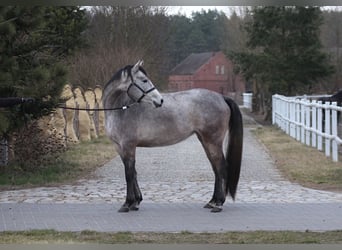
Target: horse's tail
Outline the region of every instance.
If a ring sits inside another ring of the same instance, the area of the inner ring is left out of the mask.
[[[228,145],[226,153],[226,165],[225,169],[226,175],[226,185],[225,190],[226,194],[230,194],[234,201],[240,175],[241,163],[242,159],[243,139],[243,126],[242,115],[238,106],[233,100],[227,97],[224,97],[225,102],[227,103],[230,108],[231,112],[229,123],[229,138]]]

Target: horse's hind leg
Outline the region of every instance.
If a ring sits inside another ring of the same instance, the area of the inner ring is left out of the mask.
[[[214,212],[218,212],[222,211],[222,207],[224,202],[225,202],[225,195],[223,195],[222,185],[223,181],[222,178],[220,178],[219,174],[216,173],[216,171],[214,171],[215,175],[215,182],[214,191],[213,195],[211,199],[204,207],[205,208],[213,209],[210,211]]]
[[[222,160],[218,159],[213,159],[213,160],[209,158],[211,163],[212,162],[216,161],[215,162],[214,164],[212,163],[213,171],[214,169],[215,179],[214,192],[212,198],[204,207],[207,208],[212,208],[211,212],[220,212],[222,211],[222,207],[225,201],[226,197],[224,190],[225,181],[223,175],[222,170],[221,170],[224,165],[222,165]]]
[[[211,200],[203,208],[210,208],[212,212],[218,212],[222,211],[222,207],[225,201],[226,197],[224,185],[225,185],[225,177],[224,173],[225,163],[225,159],[222,150],[222,144],[220,140],[214,143],[204,139],[198,136],[204,148],[208,158],[212,166],[215,176],[215,183],[213,196]]]

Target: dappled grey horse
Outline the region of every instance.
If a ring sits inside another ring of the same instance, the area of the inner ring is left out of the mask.
[[[139,205],[142,200],[142,195],[137,180],[137,173],[135,167],[135,161],[136,147],[153,147],[171,145],[179,142],[194,134],[196,134],[201,143],[212,166],[215,176],[214,192],[211,200],[204,206],[213,212],[220,212],[228,193],[234,200],[239,179],[242,154],[243,133],[242,118],[240,111],[236,103],[232,100],[215,92],[203,89],[196,89],[185,91],[165,94],[161,95],[148,77],[142,66],[142,61],[138,61],[135,65],[129,65],[118,71],[106,85],[103,91],[103,103],[105,110],[105,120],[106,133],[113,142],[117,151],[121,158],[124,165],[127,188],[126,200],[118,212],[126,212],[139,209]],[[225,140],[227,134],[229,139]]]

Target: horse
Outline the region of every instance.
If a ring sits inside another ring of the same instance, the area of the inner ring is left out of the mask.
[[[195,89],[171,93],[160,94],[148,77],[143,67],[143,61],[139,60],[135,65],[128,65],[116,72],[105,86],[103,92],[103,106],[105,110],[105,125],[106,133],[113,143],[123,163],[125,169],[126,189],[126,200],[117,212],[137,211],[143,198],[138,183],[135,162],[136,147],[155,147],[171,145],[182,141],[194,134],[196,134],[204,149],[215,175],[214,193],[211,199],[204,207],[211,209],[211,212],[221,212],[228,193],[234,201],[240,175],[243,141],[243,128],[242,117],[239,107],[233,100],[218,93],[204,89]]]
[[[322,101],[322,103],[329,102],[337,102],[338,107],[339,106],[342,106],[342,90],[339,91],[332,95],[327,97],[321,97],[316,101]]]
[[[321,101],[324,105],[327,102],[331,102],[329,103],[336,102],[337,104],[337,106],[342,106],[342,90],[340,90],[334,94],[330,96],[322,97],[318,98],[317,101]],[[325,130],[325,110],[323,107],[322,112],[322,127],[323,133]],[[337,112],[337,121],[339,124],[341,114],[340,113],[342,112]]]

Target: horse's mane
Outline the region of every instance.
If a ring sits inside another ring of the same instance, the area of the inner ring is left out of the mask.
[[[122,68],[115,73],[112,77],[105,85],[104,89],[106,89],[107,86],[114,81],[119,80],[121,78],[122,72],[127,71],[129,76],[132,77],[132,71],[131,73],[133,66],[134,65],[127,65],[123,68]],[[141,67],[139,67],[139,70],[145,74],[147,77],[147,74],[145,70]]]

